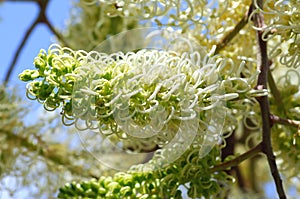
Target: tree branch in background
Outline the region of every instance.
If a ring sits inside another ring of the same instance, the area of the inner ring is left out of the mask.
[[[229,32],[222,40],[222,41],[218,43],[216,47],[215,54],[218,54],[234,37],[238,34],[240,30],[244,28],[244,27],[248,22],[250,14],[252,11],[252,4],[251,4],[248,11],[245,15],[238,23],[234,28],[234,29]]]
[[[238,165],[245,160],[246,160],[253,157],[259,153],[262,152],[262,143],[260,143],[248,151],[244,153],[229,161],[223,163],[219,165],[214,166],[210,171],[212,172],[221,171],[225,170],[231,167],[237,166]]]
[[[25,2],[33,2],[37,3],[38,6],[40,10],[39,9],[39,14],[35,21],[33,22],[26,32],[22,40],[15,53],[12,61],[6,73],[4,82],[5,84],[9,82],[12,73],[19,58],[20,54],[22,51],[28,39],[32,33],[35,27],[39,24],[45,24],[54,35],[66,46],[68,46],[66,42],[63,38],[61,34],[57,32],[46,16],[46,11],[48,7],[49,0],[28,0]],[[18,1],[16,0],[11,0],[9,1],[16,2]],[[19,1],[17,2],[22,2],[23,1]]]
[[[262,120],[262,151],[266,154],[268,162],[276,187],[278,195],[281,199],[285,199],[286,197],[282,182],[277,166],[275,159],[275,156],[273,152],[271,141],[271,129],[270,112],[269,101],[268,96],[257,97],[257,99],[260,105],[261,114]],[[258,47],[258,57],[257,55],[258,66],[260,70],[260,75],[259,73],[256,89],[266,89],[267,87],[269,63],[267,52],[267,42],[262,39],[263,30],[261,29],[265,27],[264,20],[264,16],[260,13],[256,13],[253,18],[254,24],[260,30],[256,30],[257,35]],[[259,7],[259,9],[263,9],[263,0],[257,0],[256,2]]]
[[[300,121],[299,121],[288,119],[281,118],[275,115],[271,115],[271,119],[273,123],[280,124],[293,127],[298,128],[300,127]]]
[[[47,16],[46,15],[47,8],[49,0],[45,1],[41,0],[39,0],[38,3],[40,9],[39,20],[40,18],[39,22],[45,24],[54,35],[66,46],[70,46],[68,45],[67,45],[66,41],[65,41],[60,33],[56,31],[52,24],[50,22]]]
[[[23,136],[19,134],[15,134],[14,132],[6,131],[0,131],[1,134],[5,134],[7,137],[7,142],[10,143],[14,143],[15,146],[19,145],[21,146],[16,148],[24,147],[28,150],[35,153],[35,152],[40,156],[50,161],[55,165],[59,166],[59,165],[64,167],[68,169],[72,174],[76,175],[80,175],[84,177],[90,178],[93,177],[91,173],[87,170],[80,166],[73,165],[70,159],[70,157],[75,156],[72,154],[77,153],[66,148],[67,146],[60,144],[55,145],[55,144],[50,145],[40,140],[36,143],[31,142],[28,138]],[[63,152],[63,151],[67,151],[68,152]]]
[[[235,129],[228,138],[227,135],[224,142],[226,142],[226,145],[223,149],[222,147],[221,156],[223,163],[226,158],[226,157],[234,155],[237,142],[236,135],[235,137],[236,131]],[[232,176],[235,175],[238,185],[243,191],[243,192],[247,192],[247,190],[245,180],[241,172],[240,171],[239,165],[237,165],[230,168],[231,169],[224,171],[227,173]]]

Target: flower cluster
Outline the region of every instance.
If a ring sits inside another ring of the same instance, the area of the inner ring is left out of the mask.
[[[165,168],[154,172],[139,172],[133,169],[130,170],[125,173],[123,172],[116,173],[113,177],[102,177],[98,180],[92,180],[78,183],[74,182],[69,183],[60,189],[59,198],[79,197],[100,198],[163,198],[173,196],[170,198],[181,198],[182,194],[180,190],[180,186],[184,186],[187,190],[187,195],[191,198],[209,197],[218,195],[220,197],[222,193],[227,191],[221,189],[221,187],[228,183],[232,182],[232,178],[224,172],[211,172],[210,169],[216,164],[220,163],[219,150],[215,148],[210,152],[208,156],[201,158],[197,155],[199,149],[195,148],[191,148],[172,164]]]
[[[265,11],[259,11],[265,13],[268,20],[268,22],[264,28],[264,36],[266,40],[271,40],[277,36],[278,36],[276,43],[273,48],[273,53],[277,55],[280,54],[280,63],[286,66],[295,68],[299,67],[300,60],[299,53],[299,41],[300,28],[299,24],[300,20],[300,5],[299,1],[290,1],[283,0],[279,1],[266,1],[265,5]]]
[[[56,46],[51,46],[47,54],[43,49],[36,59],[34,63],[37,70],[26,70],[19,76],[22,81],[31,81],[27,86],[28,98],[35,99],[44,104],[45,110],[54,110],[62,105],[63,120],[73,120],[78,128],[90,129],[99,128],[101,133],[105,135],[113,134],[122,139],[129,138],[143,140],[149,144],[151,140],[156,144],[163,145],[169,142],[175,135],[181,124],[187,121],[195,121],[196,125],[194,130],[203,138],[207,129],[211,134],[212,145],[216,142],[220,127],[212,116],[212,110],[220,105],[221,99],[238,97],[238,94],[231,94],[223,95],[219,87],[220,83],[218,72],[218,67],[223,66],[208,57],[202,58],[199,53],[178,55],[174,52],[167,52],[152,50],[142,50],[136,53],[119,53],[108,55],[95,52],[87,53],[83,51],[74,51]],[[80,120],[85,120],[84,125],[81,125]]]
[[[219,56],[210,57],[206,55],[204,56],[196,52],[179,54],[171,51],[141,50],[136,53],[131,52],[124,54],[120,52],[109,55],[96,52],[74,51],[54,45],[49,48],[48,53],[43,49],[34,61],[36,70],[26,70],[18,76],[23,81],[32,81],[27,84],[27,94],[30,99],[35,99],[44,104],[45,109],[50,111],[62,107],[62,115],[63,121],[66,125],[75,124],[78,129],[99,129],[102,134],[106,136],[112,135],[116,138],[128,140],[146,145],[158,145],[162,147],[174,139],[177,132],[183,132],[190,128],[196,145],[206,143],[207,146],[216,144],[221,131],[224,119],[223,103],[227,100],[238,98],[244,98],[266,94],[253,92],[250,86],[251,82],[255,80],[255,74],[249,79],[239,78],[230,73],[233,66],[225,59]]]

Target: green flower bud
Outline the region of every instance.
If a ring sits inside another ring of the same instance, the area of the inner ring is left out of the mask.
[[[35,70],[25,69],[27,70],[25,70],[18,76],[21,81],[25,81],[25,82],[34,80],[35,79],[39,77],[40,77],[39,72]]]
[[[120,191],[121,187],[119,183],[115,182],[112,182],[108,184],[109,190],[110,191],[114,194],[118,193]]]

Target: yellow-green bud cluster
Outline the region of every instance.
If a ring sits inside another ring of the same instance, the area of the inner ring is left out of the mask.
[[[187,194],[190,198],[199,198],[203,197],[208,198],[222,193],[221,185],[232,182],[232,177],[223,172],[210,172],[210,169],[215,165],[220,163],[219,150],[215,148],[204,158],[198,157],[198,148],[191,148],[170,166],[154,172],[138,172],[134,170],[130,170],[126,173],[122,172],[117,173],[112,177],[102,177],[98,180],[94,180],[83,182],[75,182],[69,183],[60,189],[59,198],[68,198],[73,197],[78,198],[82,197],[95,198],[144,198],[163,198],[167,197],[174,198],[181,198],[182,193],[179,188],[181,185],[186,186]]]

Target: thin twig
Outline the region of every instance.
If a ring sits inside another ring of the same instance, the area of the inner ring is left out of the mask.
[[[210,169],[210,172],[222,171],[227,169],[231,167],[237,166],[238,165],[245,160],[253,157],[259,153],[262,152],[262,143],[259,143],[259,144],[252,148],[248,151],[244,153],[229,161],[223,163],[219,165],[217,165]]]
[[[47,16],[46,15],[46,11],[48,6],[49,0],[43,1],[39,0],[38,4],[40,8],[40,22],[46,25],[53,34],[66,46],[69,46],[65,40],[64,39],[62,35],[58,32],[56,30],[50,22]]]
[[[244,27],[248,22],[250,13],[252,12],[252,5],[250,5],[249,8],[249,10],[245,15],[237,24],[234,28],[234,29],[229,32],[222,40],[220,43],[218,43],[216,47],[215,54],[217,54],[225,47],[226,47],[229,42],[238,34],[240,30],[244,28]]]
[[[281,124],[284,125],[293,127],[298,128],[300,127],[300,121],[293,120],[289,119],[281,118],[275,115],[271,115],[271,119],[273,123]]]
[[[273,151],[271,141],[271,130],[270,111],[268,95],[257,98],[260,105],[261,114],[262,120],[262,150],[266,154],[271,173],[275,182],[276,187],[278,195],[281,199],[285,199],[286,197],[281,178],[278,170]],[[267,88],[268,73],[269,67],[269,62],[267,52],[267,42],[262,39],[263,30],[257,30],[258,52],[258,65],[261,71],[259,75],[256,88],[259,89],[263,89]],[[253,18],[255,26],[259,28],[263,28],[265,26],[264,21],[264,16],[260,13],[256,13]],[[260,9],[263,9],[263,0],[255,0]]]

